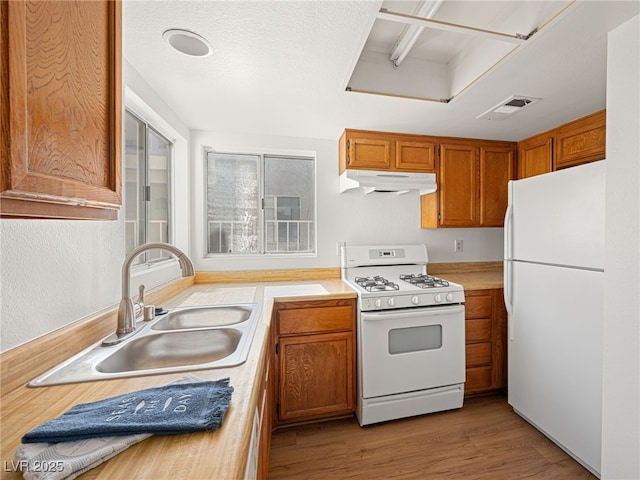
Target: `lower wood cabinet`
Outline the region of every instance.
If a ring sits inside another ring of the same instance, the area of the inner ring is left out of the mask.
[[[470,290],[465,292],[465,316],[466,372],[465,394],[475,394],[488,392],[506,387],[507,383],[507,315],[503,300],[503,289],[490,289],[488,290]]]
[[[275,425],[302,422],[352,414],[355,410],[356,395],[355,382],[355,329],[356,307],[355,298],[323,301],[302,301],[278,303],[274,306],[276,387]]]
[[[274,393],[274,360],[273,337],[270,335],[270,348],[268,348],[261,377],[261,386],[259,394],[258,407],[258,411],[260,415],[260,422],[259,445],[257,459],[257,466],[256,479],[267,479],[269,471],[269,461],[271,438],[273,423]]]

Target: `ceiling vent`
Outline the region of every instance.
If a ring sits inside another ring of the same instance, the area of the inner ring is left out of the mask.
[[[539,101],[539,98],[521,96],[513,95],[485,112],[477,117],[477,119],[494,120],[503,120],[510,116]]]

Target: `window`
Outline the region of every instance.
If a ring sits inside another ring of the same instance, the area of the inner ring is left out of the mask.
[[[315,167],[313,158],[266,155],[246,155],[209,152],[207,156],[207,223],[208,253],[217,254],[283,254],[315,252]]]
[[[130,112],[125,111],[125,232],[127,253],[140,245],[150,242],[169,242],[171,229],[169,212],[170,170],[173,146],[171,142]],[[139,263],[149,263],[171,257],[167,252],[160,250],[152,250],[139,257]]]

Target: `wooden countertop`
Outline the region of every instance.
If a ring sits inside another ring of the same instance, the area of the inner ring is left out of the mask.
[[[229,377],[234,390],[230,407],[220,428],[213,432],[201,432],[169,436],[153,436],[129,448],[110,460],[82,475],[82,479],[124,479],[191,478],[234,479],[243,478],[248,453],[254,414],[258,401],[258,394],[268,337],[274,298],[281,300],[319,300],[357,297],[355,292],[339,279],[213,284],[187,282],[183,279],[175,282],[164,295],[149,296],[150,302],[168,307],[176,306],[255,302],[261,305],[262,311],[247,361],[238,367],[210,370],[200,370],[192,372],[204,380]],[[115,314],[111,311],[100,315],[90,321],[71,326],[30,342],[19,352],[2,353],[1,442],[2,479],[22,479],[22,472],[12,471],[13,456],[23,434],[41,424],[64,413],[75,405],[142,389],[164,385],[180,377],[182,373],[157,375],[37,388],[29,388],[24,384],[58,363],[102,338],[115,327]],[[429,264],[429,273],[463,285],[466,290],[502,288],[502,262],[484,262],[476,264]],[[336,275],[334,269],[326,275]]]
[[[321,280],[272,283],[212,285],[196,284],[167,299],[162,305],[167,307],[187,305],[256,302],[262,305],[261,317],[254,336],[247,361],[238,367],[210,370],[199,370],[192,373],[205,380],[230,377],[230,383],[234,388],[233,396],[222,426],[217,431],[191,433],[172,436],[153,436],[132,446],[115,457],[79,477],[83,479],[128,479],[189,478],[234,479],[243,478],[249,447],[251,431],[261,378],[256,372],[262,372],[274,298],[265,296],[265,292],[281,300],[303,300],[345,298],[354,298],[357,294],[340,280]],[[3,479],[22,479],[22,472],[12,471],[13,456],[23,434],[41,424],[62,414],[77,404],[94,401],[120,394],[163,385],[184,375],[178,373],[36,388],[21,386],[8,392],[3,381],[1,412],[2,430],[1,459],[3,463]],[[29,380],[41,373],[45,370],[33,372]],[[6,371],[3,364],[3,378]]]
[[[428,269],[428,273],[436,276],[440,276],[449,281],[460,284],[464,287],[465,291],[489,289],[498,289],[503,288],[503,267],[502,262],[481,262],[477,263],[449,263],[429,264]]]

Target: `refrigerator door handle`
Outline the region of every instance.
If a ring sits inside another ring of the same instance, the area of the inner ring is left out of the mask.
[[[503,270],[504,280],[503,291],[505,306],[507,311],[508,317],[509,340],[514,340],[514,319],[513,315],[512,292],[513,261],[505,260]]]
[[[509,203],[505,214],[504,229],[504,249],[505,259],[503,269],[504,280],[503,291],[505,305],[508,315],[512,319],[508,322],[509,328],[509,341],[514,339],[513,313],[512,294],[512,270],[513,266],[512,249],[512,242],[513,232],[512,228],[513,210],[512,195],[513,197],[512,182],[509,182]]]
[[[513,205],[510,201],[505,214],[504,227],[504,256],[505,260],[509,260],[513,259],[512,252],[512,242],[513,232],[512,227],[513,211]],[[511,187],[509,193],[511,194]]]

